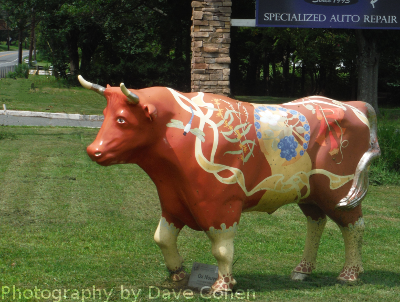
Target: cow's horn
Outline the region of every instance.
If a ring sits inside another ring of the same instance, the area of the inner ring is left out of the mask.
[[[78,79],[82,86],[87,89],[93,90],[103,96],[104,96],[104,94],[105,88],[99,85],[91,83],[87,81],[80,75],[78,75]]]
[[[138,104],[139,102],[139,97],[135,94],[130,91],[125,87],[124,83],[121,83],[120,86],[122,92],[127,96],[128,100],[129,101],[135,104]]]

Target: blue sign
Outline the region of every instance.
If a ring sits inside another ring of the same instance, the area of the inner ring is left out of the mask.
[[[400,0],[257,0],[256,7],[256,26],[265,27],[296,27],[319,28],[345,28],[368,29],[400,29]]]

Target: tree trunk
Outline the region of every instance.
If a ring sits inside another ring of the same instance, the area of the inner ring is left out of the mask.
[[[53,60],[53,74],[57,80],[58,78],[59,80],[60,75],[57,68],[56,63],[55,65],[56,61],[55,56],[53,51],[50,45],[50,43],[53,45],[54,44],[52,40],[51,40],[49,44],[49,42],[47,42],[51,52]]]
[[[80,44],[81,50],[81,59],[80,70],[83,74],[87,74],[90,71],[91,67],[91,61],[96,49],[98,45],[98,40],[96,39],[91,39],[87,38],[82,40],[86,41]]]
[[[284,52],[284,54],[282,64],[283,85],[282,94],[283,96],[288,97],[290,96],[290,81],[289,76],[290,70],[290,50],[289,46],[287,46]]]
[[[257,77],[258,56],[253,52],[252,51],[249,55],[249,61],[247,67],[245,84],[246,82],[246,91],[247,95],[254,95],[256,91]]]
[[[33,42],[34,40],[33,54],[33,58],[36,62],[37,61],[36,52],[36,35],[34,31],[34,37]]]
[[[293,63],[292,67],[291,84],[291,91],[290,96],[293,97],[295,96],[295,87],[296,73],[295,75],[296,69],[295,56],[293,53],[292,57],[292,61]]]
[[[8,27],[8,23],[7,25],[7,50],[10,51],[10,36]]]
[[[7,50],[10,51],[10,32],[9,28],[8,23],[6,23],[7,33]],[[7,15],[7,20],[8,18],[8,13]]]
[[[319,74],[317,82],[318,88],[317,94],[321,95],[325,95],[326,86],[327,70],[325,65],[321,62],[319,70]]]
[[[373,106],[377,114],[379,113],[378,104],[378,76],[379,58],[379,54],[377,50],[376,40],[373,38],[367,38],[362,29],[357,29],[356,33],[358,48],[358,88],[357,99],[368,103]]]
[[[351,100],[355,100],[357,95],[357,82],[356,69],[356,65],[353,61],[351,64],[350,73],[350,85],[351,89],[350,94],[350,98]]]
[[[19,51],[18,58],[18,64],[22,64],[22,29],[20,29],[19,32],[19,36],[18,47]]]
[[[265,95],[270,95],[269,92],[270,72],[270,64],[269,55],[267,51],[266,50],[264,54],[263,67],[263,72],[265,84],[265,88],[264,91]]]
[[[306,67],[303,60],[301,70],[301,97],[306,96],[305,85],[306,69]]]
[[[34,41],[35,23],[35,11],[36,10],[32,9],[32,16],[31,27],[31,31],[29,47],[29,64],[32,64],[32,55],[34,47]]]
[[[66,36],[68,50],[70,62],[70,71],[71,75],[74,75],[78,73],[79,67],[78,43],[79,31],[77,30],[71,30]]]
[[[314,78],[315,73],[314,69],[315,69],[314,67],[311,71],[310,69],[311,86],[311,90],[313,95],[317,94],[316,93],[315,76]]]
[[[279,86],[279,82],[277,78],[277,71],[275,59],[273,56],[271,64],[272,66],[272,85],[270,86],[271,94],[269,95],[274,95],[280,90],[276,88]]]

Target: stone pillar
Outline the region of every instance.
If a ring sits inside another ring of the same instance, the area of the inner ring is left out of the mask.
[[[191,29],[192,43],[191,82],[191,92],[209,92],[226,95],[230,95],[230,83],[229,79],[230,73],[230,65],[231,61],[229,53],[231,40],[230,35],[230,28],[232,0],[203,0],[201,1],[192,1],[192,6],[193,10],[192,17],[193,24]]]

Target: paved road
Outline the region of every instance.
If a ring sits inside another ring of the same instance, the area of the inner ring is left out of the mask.
[[[10,66],[17,65],[18,61],[18,51],[3,51],[5,52],[0,52],[0,67]],[[23,57],[25,57],[29,55],[29,51],[25,50],[24,52],[23,50]]]

